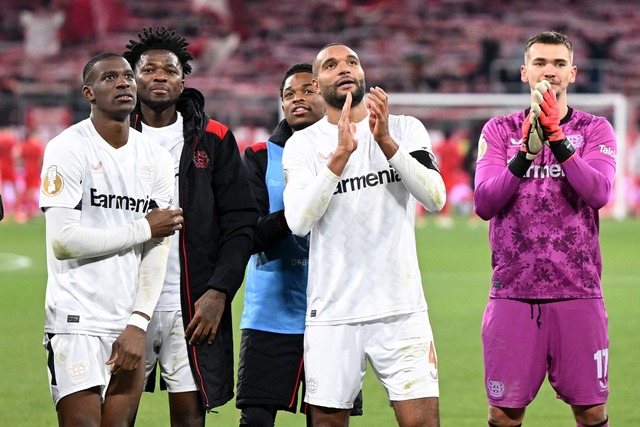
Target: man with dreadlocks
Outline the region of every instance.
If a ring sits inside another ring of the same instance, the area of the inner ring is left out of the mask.
[[[176,173],[175,198],[184,212],[184,227],[178,239],[173,239],[164,287],[147,333],[147,391],[154,390],[156,365],[160,367],[162,387],[166,386],[169,393],[171,425],[204,426],[205,411],[222,405],[233,397],[234,378],[231,303],[243,280],[245,267],[251,252],[254,228],[258,215],[234,136],[227,126],[213,120],[204,112],[204,95],[192,88],[185,88],[184,78],[192,69],[189,63],[193,58],[187,47],[189,43],[175,31],[160,27],[143,29],[138,35],[139,41],[130,40],[124,55],[133,68],[138,86],[138,104],[131,117],[131,125],[167,149],[172,153]]]

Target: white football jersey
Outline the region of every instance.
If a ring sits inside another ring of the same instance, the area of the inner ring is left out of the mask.
[[[307,293],[307,324],[328,324],[349,323],[426,310],[426,305],[416,251],[414,226],[416,202],[386,158],[371,134],[367,117],[357,124],[357,148],[350,158],[341,177],[332,182],[326,179],[324,186],[330,185],[333,190],[327,209],[311,230],[309,273]],[[318,188],[317,183],[329,174],[327,165],[337,146],[338,136],[337,126],[330,124],[326,117],[310,127],[294,133],[285,146],[282,163],[288,180],[284,193],[285,213],[289,214],[297,209],[289,209],[305,194]],[[389,115],[389,132],[402,150],[410,153],[421,150],[432,152],[429,136],[421,122],[412,117]]]
[[[90,118],[68,128],[48,143],[44,153],[40,202],[40,208],[59,207],[81,209],[81,227],[108,228],[126,225],[146,215],[153,199],[162,209],[172,202],[174,190],[173,165],[169,153],[143,137],[138,131],[130,128],[128,144],[118,149],[113,148],[97,133]],[[59,260],[53,255],[51,236],[47,235],[47,276],[45,333],[86,333],[94,335],[119,335],[132,315],[138,283],[138,274],[142,251],[142,244],[111,254],[93,258]]]
[[[180,159],[184,145],[183,124],[183,119],[180,112],[177,112],[177,121],[168,126],[160,128],[155,128],[142,123],[142,132],[144,136],[168,150],[172,157],[174,170],[175,182],[174,200],[178,203],[179,197],[179,184],[178,175]],[[156,307],[156,311],[175,311],[181,309],[180,292],[181,266],[180,265],[179,248],[180,240],[177,232],[171,240],[167,269],[164,285]]]

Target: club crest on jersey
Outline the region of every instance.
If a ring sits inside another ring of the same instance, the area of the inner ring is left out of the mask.
[[[583,142],[583,136],[581,135],[566,135],[567,139],[573,144],[575,148],[578,148],[582,146]]]
[[[41,190],[44,195],[49,196],[55,196],[59,194],[62,190],[64,186],[64,182],[63,178],[57,171],[57,166],[52,164],[47,170],[47,174],[42,178]]]
[[[195,151],[193,158],[194,163],[196,168],[208,168],[209,166],[209,158],[206,152],[204,151]]]
[[[142,181],[149,182],[153,182],[155,175],[155,168],[149,165],[141,165],[140,167],[140,171],[139,176]]]

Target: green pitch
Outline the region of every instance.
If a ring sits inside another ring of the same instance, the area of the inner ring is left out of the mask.
[[[438,353],[441,394],[441,418],[443,426],[474,427],[485,425],[486,413],[480,337],[480,323],[489,288],[490,276],[488,243],[486,222],[457,219],[452,228],[437,228],[433,217],[428,217],[425,226],[417,230],[421,268]],[[46,275],[44,240],[44,221],[40,218],[31,224],[19,225],[6,221],[0,222],[0,321],[2,325],[2,338],[0,342],[0,426],[50,426],[56,424],[56,414],[48,392],[45,352],[42,346],[43,310]],[[603,284],[609,319],[611,344],[609,377],[611,389],[609,412],[613,425],[624,426],[640,425],[637,354],[640,344],[640,286],[637,269],[640,250],[640,219],[631,219],[623,221],[603,220],[601,227],[601,239],[604,262]],[[357,427],[386,427],[396,425],[384,391],[370,371],[364,385],[364,416],[352,419],[351,425]],[[524,425],[554,427],[572,425],[569,406],[556,399],[552,389],[546,383],[527,413]],[[168,425],[167,397],[165,392],[143,395],[137,426]],[[229,427],[238,425],[238,412],[231,402],[208,415],[207,425]],[[280,427],[304,426],[302,416],[280,413],[276,425]],[[234,301],[236,325],[242,308],[242,291]]]

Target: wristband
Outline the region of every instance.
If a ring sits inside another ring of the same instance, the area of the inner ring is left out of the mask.
[[[146,332],[150,320],[148,320],[143,316],[142,315],[137,313],[133,313],[127,324],[128,325],[136,326]]]
[[[518,178],[522,178],[527,172],[533,161],[528,159],[525,152],[520,151],[508,162],[508,167],[512,174]]]
[[[575,153],[575,147],[571,141],[567,138],[560,141],[552,143],[550,142],[549,146],[554,155],[560,164],[561,164],[570,159]]]

